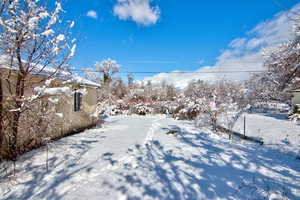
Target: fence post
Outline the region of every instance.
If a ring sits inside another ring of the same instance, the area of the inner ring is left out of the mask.
[[[244,136],[246,136],[246,116],[244,114]]]

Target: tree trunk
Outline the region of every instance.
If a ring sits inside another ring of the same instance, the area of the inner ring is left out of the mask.
[[[19,122],[21,114],[22,100],[23,99],[25,83],[24,82],[24,74],[21,72],[19,72],[16,85],[16,93],[15,98],[16,96],[15,103],[15,107],[13,111],[11,126],[11,130],[10,147],[10,156],[11,160],[15,161],[17,157],[18,153],[17,145],[18,139]]]
[[[111,81],[111,78],[109,74],[104,73],[103,76],[103,80],[104,84],[108,85]]]
[[[18,63],[18,74],[15,87],[15,96],[13,110],[12,110],[11,133],[9,143],[10,155],[10,159],[14,161],[16,160],[18,153],[17,145],[18,139],[19,122],[21,114],[21,110],[24,97],[25,82],[26,72],[24,69],[23,63],[21,57],[21,41],[19,40],[19,36],[16,37],[17,45],[16,52],[16,56]]]
[[[21,113],[18,111],[17,111],[13,113],[12,122],[11,124],[12,126],[11,130],[12,132],[10,140],[10,156],[11,160],[15,161],[17,157],[18,153],[17,145],[18,135],[19,121]]]
[[[3,93],[2,81],[0,78],[0,153],[1,153],[3,140],[4,138],[4,124],[3,105],[4,102]],[[1,154],[0,155],[1,157]]]

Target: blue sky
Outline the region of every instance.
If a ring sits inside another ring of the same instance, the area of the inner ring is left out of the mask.
[[[78,40],[76,54],[72,61],[72,65],[77,68],[84,67],[92,67],[95,62],[107,58],[116,59],[121,65],[122,71],[149,71],[196,70],[204,66],[214,66],[223,52],[227,50],[230,43],[238,38],[248,37],[251,30],[261,23],[272,18],[284,9],[276,4],[271,0],[255,0],[207,1],[191,0],[187,1],[171,0],[125,0],[125,5],[119,0],[69,0],[64,5],[66,19],[73,19],[76,23],[74,33]],[[299,2],[294,0],[278,0],[288,11]],[[143,78],[149,74],[134,76],[138,79]],[[121,8],[130,4],[130,10]],[[119,12],[113,9],[120,5]]]

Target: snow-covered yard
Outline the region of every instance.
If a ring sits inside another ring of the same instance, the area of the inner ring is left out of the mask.
[[[192,122],[184,121],[178,121],[162,116],[150,116],[146,117],[132,116],[118,116],[109,118],[103,128],[89,130],[77,135],[62,139],[50,145],[49,162],[49,171],[45,167],[46,152],[45,148],[30,152],[21,157],[17,164],[17,175],[13,177],[0,177],[0,197],[5,200],[12,199],[62,199],[66,200],[87,199],[91,200],[106,199],[264,199],[300,199],[300,161],[279,150],[242,141],[229,141],[226,136],[219,135],[212,133],[208,130],[196,128]],[[175,130],[176,134],[165,134],[170,130]],[[2,166],[2,174],[6,174]]]
[[[300,156],[300,123],[291,121],[287,119],[287,114],[245,114],[240,117],[235,125],[234,130],[243,133],[244,123],[243,117],[246,116],[246,135],[255,137],[263,139],[265,145],[272,148],[277,149],[288,154],[292,156]]]

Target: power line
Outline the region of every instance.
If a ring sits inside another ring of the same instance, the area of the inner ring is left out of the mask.
[[[191,73],[189,74],[201,74],[214,73],[218,74],[229,73],[251,73],[264,72],[262,71],[213,71],[203,72],[199,72],[193,71],[195,72],[189,71],[183,71],[167,72],[144,72],[138,71],[140,72],[119,72],[122,73],[129,73],[138,74],[136,73],[145,74],[151,74],[162,73],[173,74],[171,73],[179,74],[183,73],[187,74]]]
[[[140,74],[158,74],[162,73],[171,74],[208,74],[216,74],[233,73],[254,73],[265,72],[262,70],[245,70],[247,71],[239,70],[232,70],[228,71],[208,71],[204,72],[196,71],[173,71],[169,72],[165,71],[122,71],[117,73],[123,73]],[[68,69],[71,71],[86,72],[90,72],[101,73],[100,71],[87,69]]]

